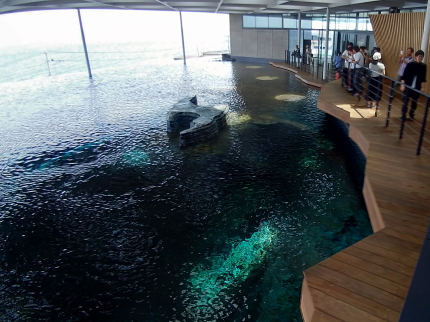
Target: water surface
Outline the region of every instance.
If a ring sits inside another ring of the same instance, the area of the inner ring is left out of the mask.
[[[0,308],[3,321],[301,321],[299,306],[302,271],[372,232],[358,183],[347,165],[355,148],[345,138],[341,124],[315,107],[319,91],[304,86],[289,73],[266,65],[196,60],[190,60],[186,68],[179,62],[144,64],[99,69],[90,81],[84,71],[9,83],[0,83],[0,170],[1,178],[0,205],[0,276],[3,281],[0,293]],[[199,105],[228,104],[231,112],[229,124],[215,139],[181,150],[178,135],[166,133],[166,114],[173,104],[185,97],[197,95]]]

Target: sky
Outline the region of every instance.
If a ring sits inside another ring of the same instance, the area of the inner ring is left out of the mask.
[[[111,41],[128,42],[159,41],[181,43],[179,12],[157,11],[120,10],[89,10],[82,9],[81,16],[87,42],[100,42]],[[51,44],[81,43],[81,37],[77,9],[57,10],[25,12],[0,15],[0,30],[5,31],[0,33],[0,49],[18,46],[40,46],[42,50],[47,50]],[[214,37],[226,37],[229,33],[229,19],[227,14],[196,13],[182,12],[182,18],[186,43],[202,42],[207,41]]]

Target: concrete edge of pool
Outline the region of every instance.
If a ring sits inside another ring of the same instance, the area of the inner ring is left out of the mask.
[[[430,168],[430,157],[426,155],[415,156],[415,143],[406,139],[398,140],[398,132],[385,126],[386,107],[381,107],[379,114],[383,117],[372,117],[373,111],[359,104],[341,88],[340,80],[324,83],[320,79],[316,86],[315,79],[285,64],[270,63],[274,66],[294,72],[297,78],[313,86],[321,87],[321,93],[317,103],[319,109],[349,124],[349,136],[359,147],[366,158],[365,178],[363,188],[363,194],[374,234],[304,271],[301,298],[301,312],[305,322],[338,321],[398,321],[410,284],[425,236],[430,215]],[[400,116],[392,113],[391,119]]]

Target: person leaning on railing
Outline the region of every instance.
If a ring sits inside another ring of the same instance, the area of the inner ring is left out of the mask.
[[[404,96],[404,99],[402,111],[402,120],[406,120],[406,116],[408,108],[409,99],[412,99],[411,107],[409,111],[409,116],[408,120],[414,120],[417,104],[420,94],[417,90],[424,91],[424,87],[426,82],[426,65],[422,62],[424,57],[424,53],[422,50],[418,50],[415,54],[415,61],[408,63],[405,68],[403,75],[401,79],[401,84],[400,89],[403,93],[406,89],[405,84],[411,87],[412,89],[409,88]]]

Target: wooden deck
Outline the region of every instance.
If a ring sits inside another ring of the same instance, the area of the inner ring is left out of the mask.
[[[342,88],[339,80],[324,84],[320,81],[321,91],[318,102],[318,108],[350,124],[350,136],[357,144],[367,158],[363,194],[369,214],[374,234],[312,267],[306,270],[302,287],[301,310],[305,322],[342,321],[398,321],[420,251],[430,218],[430,159],[428,143],[422,155],[415,156],[416,144],[407,134],[402,140],[397,139],[400,113],[398,105],[393,111],[389,127],[385,127],[387,109],[382,104],[377,118],[374,110],[365,107],[365,103],[359,103]],[[407,130],[411,135],[419,127],[419,123],[409,122]],[[284,68],[277,64],[271,64],[277,67]]]

